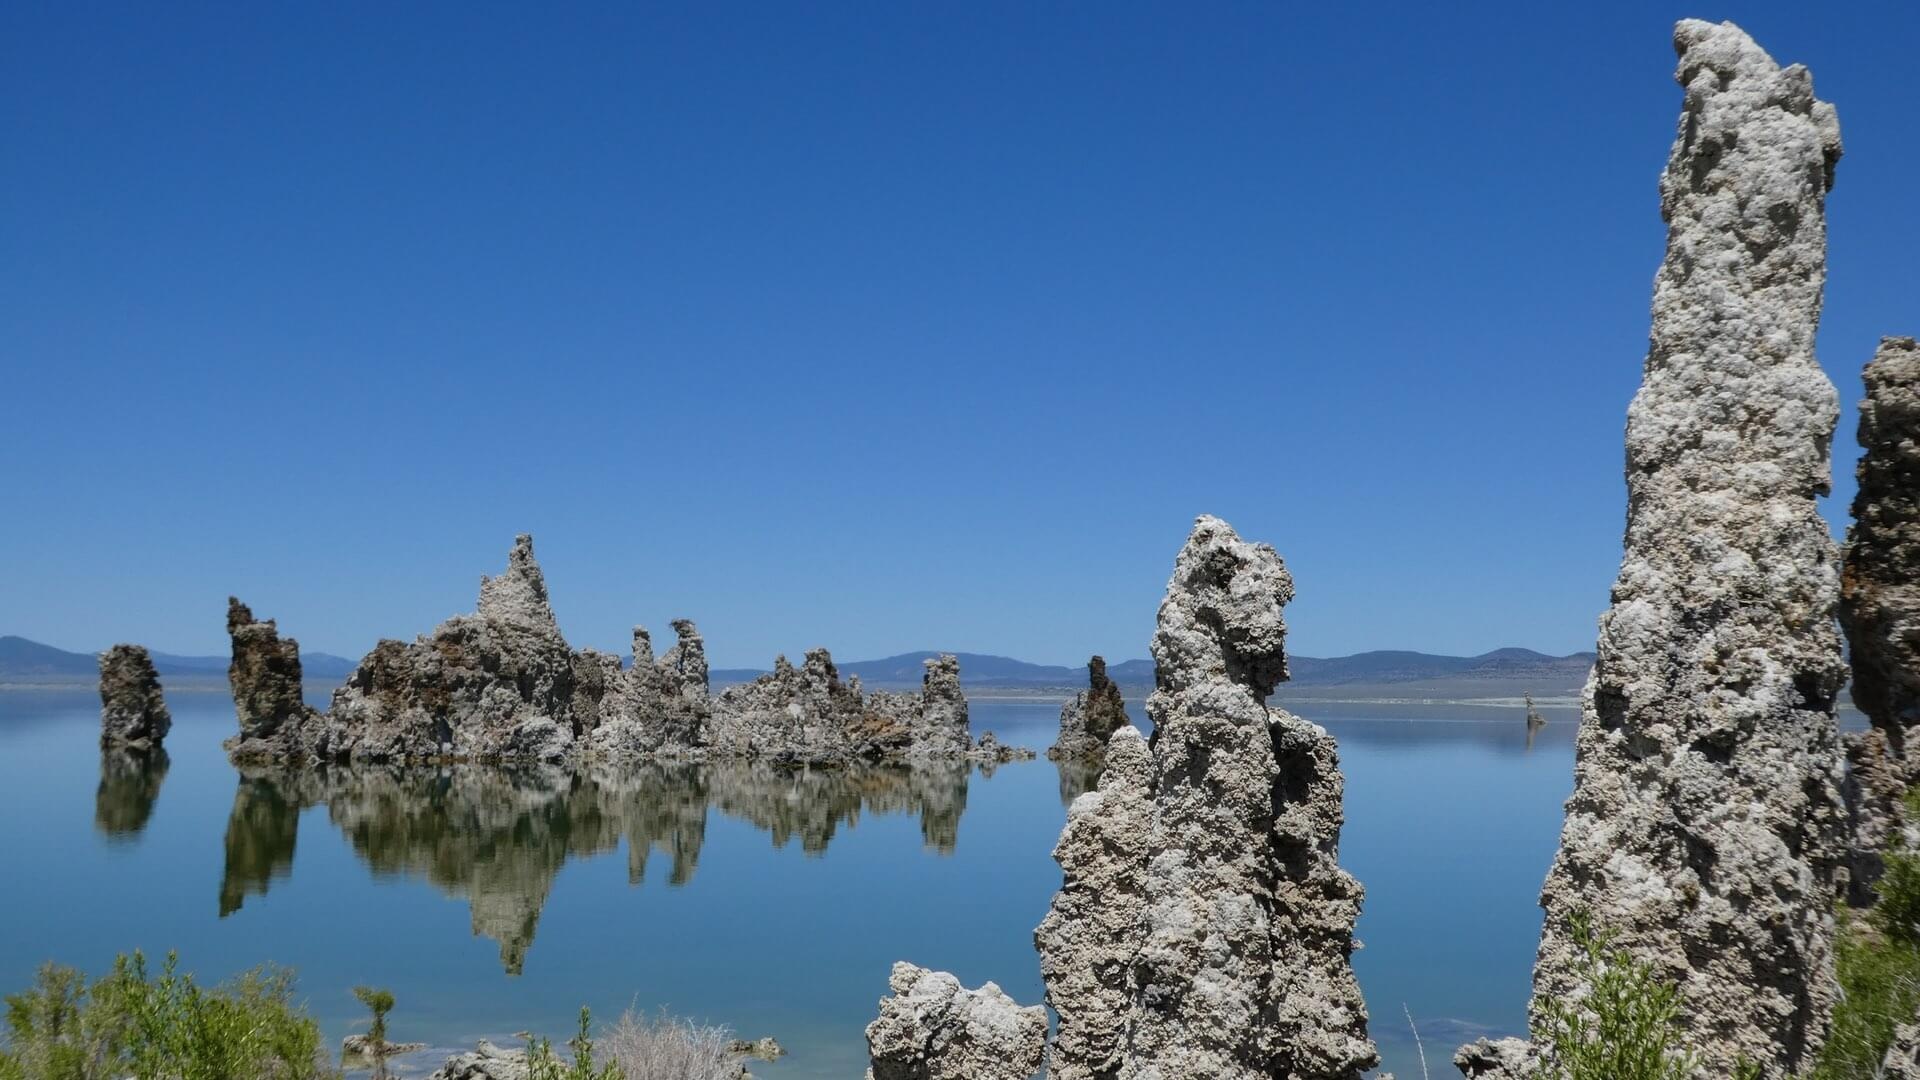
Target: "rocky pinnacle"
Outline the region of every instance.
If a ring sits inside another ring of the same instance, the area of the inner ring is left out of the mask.
[[[139,645],[117,644],[99,656],[99,689],[102,705],[101,743],[103,747],[120,746],[141,749],[159,746],[171,727],[171,718],[164,701],[158,675],[147,649]]]
[[[1287,675],[1283,608],[1294,596],[1293,580],[1273,547],[1243,541],[1223,520],[1202,516],[1176,559],[1152,643],[1157,685],[1146,706],[1155,726],[1153,802],[1124,1057],[1117,1075],[1124,1080],[1226,1080],[1285,1077],[1295,1080],[1355,1080],[1379,1061],[1367,1031],[1367,1012],[1349,961],[1363,890],[1337,863],[1343,784],[1332,739],[1319,727],[1266,704],[1267,696]]]
[[[1851,765],[1847,794],[1852,817],[1852,882],[1858,900],[1866,900],[1880,870],[1880,856],[1903,824],[1902,796],[1916,778],[1920,730],[1920,483],[1920,345],[1912,338],[1885,338],[1864,372],[1866,398],[1861,403],[1857,438],[1864,452],[1857,469],[1858,486],[1842,571],[1840,616],[1850,647],[1853,701],[1871,720],[1870,731],[1848,738],[1847,750]]]
[[[1581,995],[1569,917],[1588,912],[1596,928],[1681,991],[1683,1028],[1707,1075],[1732,1076],[1743,1058],[1771,1079],[1807,1071],[1826,1035],[1834,999],[1832,906],[1843,876],[1841,761],[1833,710],[1845,674],[1833,617],[1840,591],[1833,542],[1814,500],[1829,489],[1829,446],[1838,411],[1835,391],[1813,357],[1825,271],[1824,203],[1841,150],[1835,110],[1817,99],[1805,67],[1780,67],[1737,26],[1685,20],[1674,31],[1685,104],[1660,188],[1669,244],[1656,280],[1644,381],[1629,410],[1626,437],[1627,518],[1622,565],[1600,628],[1597,661],[1584,696],[1574,778],[1559,850],[1541,895],[1546,919],[1534,977],[1534,1004]]]
[[[1116,684],[1108,677],[1104,658],[1096,655],[1090,658],[1088,665],[1089,687],[1064,704],[1061,710],[1059,732],[1056,743],[1046,751],[1048,757],[1056,761],[1099,757],[1103,753],[1112,734],[1121,727],[1128,724],[1124,701]]]

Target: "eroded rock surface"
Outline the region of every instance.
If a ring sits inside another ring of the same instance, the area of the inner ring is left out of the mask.
[[[250,609],[236,598],[229,597],[227,626],[232,648],[229,678],[239,724],[239,733],[224,744],[230,756],[237,761],[324,759],[328,751],[327,728],[320,713],[305,704],[302,698],[302,670],[297,640],[279,636],[274,620],[256,620]]]
[[[1847,738],[1847,751],[1851,767],[1846,789],[1852,820],[1852,882],[1856,902],[1866,903],[1881,872],[1881,852],[1898,842],[1905,816],[1901,798],[1916,779],[1916,729],[1920,727],[1920,345],[1912,338],[1885,338],[1864,372],[1866,398],[1861,403],[1857,438],[1864,452],[1856,471],[1858,482],[1842,573],[1840,615],[1850,649],[1853,701],[1871,720],[1871,730]]]
[[[427,1080],[527,1080],[530,1070],[527,1056],[524,1050],[502,1048],[482,1039],[476,1050],[454,1055],[429,1076]]]
[[[1202,516],[1176,560],[1153,642],[1157,686],[1146,707],[1154,723],[1154,816],[1143,883],[1142,932],[1133,971],[1136,988],[1119,1076],[1127,1080],[1282,1077],[1354,1080],[1379,1062],[1350,960],[1363,889],[1336,863],[1343,787],[1333,740],[1322,729],[1265,703],[1276,684],[1287,677],[1283,607],[1294,595],[1293,581],[1273,547],[1243,541],[1223,520]]]
[[[1057,1037],[1049,1059],[1049,1080],[1109,1080],[1119,1074],[1124,1046],[1124,1034],[1137,989],[1131,973],[1144,903],[1143,882],[1153,821],[1153,762],[1144,738],[1129,724],[1111,735],[1097,789],[1074,799],[1053,856],[1063,870],[1063,883],[1035,936],[1049,1003],[1058,1017]]]
[[[1844,675],[1833,617],[1839,594],[1836,553],[1814,500],[1829,489],[1829,445],[1838,412],[1834,389],[1813,358],[1825,271],[1824,202],[1841,146],[1833,108],[1817,100],[1804,67],[1781,68],[1735,25],[1685,21],[1674,32],[1685,104],[1660,191],[1670,238],[1656,283],[1650,349],[1627,423],[1628,512],[1624,554],[1584,700],[1574,778],[1558,854],[1541,895],[1547,918],[1535,969],[1534,1004],[1582,993],[1568,918],[1581,910],[1631,954],[1681,990],[1683,1028],[1707,1075],[1732,1076],[1743,1057],[1771,1078],[1805,1073],[1827,1034],[1834,997],[1832,905],[1844,874],[1840,752],[1832,709]]]
[[[482,580],[476,614],[448,618],[429,635],[409,644],[382,640],[334,695],[328,714],[335,734],[334,754],[361,760],[425,760],[447,757],[482,760],[520,759],[555,760],[569,751],[577,732],[575,659],[551,611],[544,576],[534,556],[531,536],[517,536],[505,573]]]
[[[902,962],[895,965],[889,982],[892,995],[881,1000],[879,1016],[866,1030],[871,1062],[867,1080],[1029,1080],[1039,1070],[1046,1047],[1047,1017],[1042,1006],[1021,1007],[990,981],[977,990],[966,990],[954,976]]]
[[[171,718],[166,706],[158,676],[148,651],[144,647],[130,644],[117,644],[99,656],[102,747],[151,748],[160,746],[171,726]]]
[[[790,762],[823,764],[908,758],[972,757],[974,749],[968,727],[968,706],[960,685],[958,662],[951,654],[928,660],[920,694],[881,691],[863,692],[857,679],[842,681],[827,649],[811,649],[797,669],[784,656],[776,658],[774,670],[752,682],[728,688],[712,702],[710,749],[717,756],[761,757]]]
[[[1920,1021],[1897,1026],[1877,1080],[1920,1080]]]
[[[1055,744],[1047,750],[1047,756],[1055,761],[1096,758],[1105,751],[1112,733],[1129,724],[1124,701],[1117,685],[1107,676],[1105,659],[1097,655],[1090,658],[1088,666],[1089,688],[1080,692],[1062,707],[1059,733]]]
[[[704,642],[691,620],[677,620],[673,624],[678,642],[658,659],[654,658],[650,635],[642,626],[633,629],[633,664],[622,672],[617,659],[585,649],[576,659],[576,670],[592,671],[604,687],[589,707],[575,710],[583,727],[589,728],[588,744],[593,754],[616,758],[696,759],[707,753],[711,707]]]

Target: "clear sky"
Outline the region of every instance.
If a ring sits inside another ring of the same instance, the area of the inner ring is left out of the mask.
[[[1830,205],[1831,267],[1821,357],[1846,399],[1830,519],[1845,525],[1860,370],[1881,334],[1920,332],[1920,6],[1909,2],[1540,4],[1027,3],[579,5],[9,3],[0,9],[0,523],[0,630],[87,651],[124,639],[179,653],[224,651],[224,597],[235,592],[310,648],[352,655],[472,607],[479,576],[500,569],[515,532],[533,532],[563,627],[576,646],[624,647],[630,625],[695,617],[718,664],[746,666],[822,643],[849,660],[926,647],[997,652],[1048,662],[1143,656],[1172,558],[1196,513],[1213,512],[1282,551],[1298,580],[1291,647],[1318,656],[1369,649],[1588,649],[1620,554],[1622,426],[1644,353],[1652,277],[1663,251],[1656,188],[1679,108],[1669,28],[1682,15],[1738,20],[1781,60],[1806,62],[1840,114],[1847,150]]]

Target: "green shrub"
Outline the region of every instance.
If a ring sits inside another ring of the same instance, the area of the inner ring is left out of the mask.
[[[1871,911],[1871,918],[1875,926],[1890,940],[1910,944],[1920,942],[1920,855],[1903,851],[1884,853],[1884,872],[1875,886],[1876,899]]]
[[[1813,1080],[1871,1080],[1878,1077],[1896,1025],[1911,1022],[1920,1006],[1920,944],[1911,937],[1893,937],[1880,929],[1882,918],[1877,912],[1864,919],[1843,907],[1840,912],[1836,949],[1836,971],[1840,991],[1831,1030],[1812,1075]]]
[[[563,1062],[554,1055],[550,1042],[542,1037],[530,1040],[528,1049],[529,1067],[529,1080],[623,1080],[623,1073],[616,1063],[595,1066],[595,1044],[590,1037],[590,1011],[585,1006],[580,1011],[578,1032],[568,1043],[574,1054],[572,1062]]]
[[[0,1080],[114,1080],[131,1075],[142,1080],[314,1080],[335,1075],[321,1056],[319,1026],[291,1001],[293,975],[281,969],[261,968],[208,991],[177,971],[177,958],[170,954],[157,978],[149,973],[142,953],[118,956],[111,974],[89,985],[79,971],[47,964],[32,989],[7,997],[8,1041],[0,1056]]]
[[[1568,922],[1573,943],[1582,951],[1573,972],[1589,993],[1576,1000],[1552,998],[1543,1005],[1541,1029],[1536,1032],[1547,1051],[1542,1075],[1545,1080],[1692,1080],[1698,1068],[1697,1058],[1683,1048],[1678,1020],[1680,1001],[1678,989],[1659,980],[1651,967],[1634,959],[1627,951],[1613,948],[1608,935],[1595,931],[1585,913],[1576,913]]]

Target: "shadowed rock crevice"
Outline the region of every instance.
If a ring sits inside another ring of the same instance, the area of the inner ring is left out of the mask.
[[[1857,438],[1864,453],[1857,467],[1858,490],[1854,500],[1842,574],[1840,616],[1848,640],[1853,677],[1852,698],[1871,723],[1870,730],[1847,738],[1852,886],[1855,903],[1867,904],[1882,870],[1881,853],[1891,846],[1908,843],[1902,834],[1908,825],[1901,798],[1920,776],[1914,756],[1916,728],[1920,728],[1920,345],[1912,338],[1885,338],[1864,372],[1866,397],[1861,403]]]

